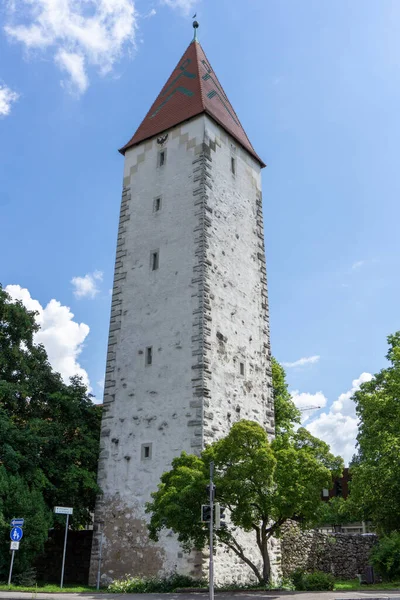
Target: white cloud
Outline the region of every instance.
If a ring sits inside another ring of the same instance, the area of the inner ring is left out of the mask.
[[[89,273],[82,277],[77,276],[72,278],[71,282],[75,288],[74,291],[74,295],[78,298],[82,298],[86,297],[93,298],[99,293],[98,282],[101,282],[103,279],[103,273],[100,271],[96,271],[93,273]]]
[[[71,53],[61,50],[56,54],[55,60],[62,70],[66,70],[70,77],[72,85],[72,90],[76,89],[80,93],[84,93],[89,85],[88,79],[85,71],[84,56],[75,53]]]
[[[308,357],[304,357],[294,362],[283,362],[282,365],[287,368],[291,368],[300,367],[310,364],[314,364],[318,362],[321,356],[317,355],[313,355],[315,356]]]
[[[11,0],[7,5],[6,22],[4,29],[9,38],[21,43],[28,50],[40,50],[50,52],[58,66],[69,74],[75,91],[82,94],[87,88],[89,83],[87,75],[88,67],[94,67],[103,75],[111,71],[114,64],[120,57],[125,47],[135,43],[137,15],[134,0]]]
[[[292,399],[297,408],[304,412],[301,413],[302,423],[306,421],[318,410],[325,407],[327,403],[327,399],[324,394],[320,391],[314,394],[308,393],[301,393],[297,390],[294,390],[289,393],[291,393]],[[304,411],[305,408],[310,410]],[[309,409],[314,406],[316,408]]]
[[[182,14],[188,15],[192,10],[196,3],[197,5],[197,0],[162,0],[162,3],[174,9],[177,9],[184,13]]]
[[[330,445],[331,452],[335,455],[339,455],[343,457],[347,466],[355,452],[356,437],[358,432],[358,428],[357,419],[352,417],[343,415],[340,413],[333,414],[332,412],[326,413],[324,412],[313,421],[307,425],[307,429],[315,436],[322,439]]]
[[[89,326],[83,323],[78,323],[73,320],[74,316],[68,307],[53,299],[44,307],[36,300],[32,298],[28,289],[22,288],[18,285],[8,285],[5,289],[13,299],[20,299],[28,310],[37,311],[36,321],[41,326],[33,341],[38,344],[43,344],[47,352],[50,363],[55,370],[60,373],[65,382],[68,383],[71,376],[77,375],[81,376],[85,384],[89,387],[89,378],[87,373],[80,365],[77,359],[82,350],[84,342],[90,331]]]
[[[103,402],[104,388],[105,382],[105,378],[100,379],[102,380],[97,381],[97,391],[93,392],[94,396],[92,401],[98,404],[99,404]]]
[[[355,409],[355,404],[350,400],[354,393],[359,389],[361,384],[370,381],[374,377],[369,373],[363,372],[358,378],[352,381],[352,386],[350,390],[346,392],[341,394],[337,400],[332,404],[331,409],[332,413],[340,413],[352,416],[356,416]]]
[[[157,13],[155,9],[154,8],[150,10],[144,17],[145,18],[150,18],[156,15]]]
[[[346,392],[341,394],[336,401],[333,402],[328,412],[324,412],[307,425],[307,429],[314,435],[324,440],[331,446],[331,450],[334,454],[341,455],[348,464],[355,452],[356,438],[358,431],[358,420],[355,409],[355,403],[350,399],[359,388],[362,383],[369,381],[374,377],[369,373],[364,372],[357,379],[353,380],[351,388]]]
[[[353,269],[351,270],[356,270],[363,266],[365,263],[364,259],[359,261],[357,261],[354,263],[353,264],[351,268]]]
[[[0,84],[0,116],[7,116],[10,114],[12,105],[14,103],[19,99],[19,95],[4,84]]]

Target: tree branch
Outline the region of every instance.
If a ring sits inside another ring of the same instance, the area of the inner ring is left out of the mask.
[[[260,528],[254,524],[253,525],[253,529],[255,530],[256,534],[257,544],[261,553],[262,553],[262,544],[261,537]]]
[[[265,528],[265,534],[269,535],[268,536],[268,539],[273,535],[274,531],[280,527],[286,520],[286,518],[280,518],[272,525],[268,528]]]
[[[230,541],[223,541],[223,543],[229,548],[244,562],[250,567],[255,574],[259,582],[261,583],[263,582],[263,578],[260,572],[254,563],[247,557],[245,555],[242,548],[239,544],[232,536]]]

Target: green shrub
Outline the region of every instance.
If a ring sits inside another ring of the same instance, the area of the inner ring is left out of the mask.
[[[370,559],[372,564],[375,569],[384,580],[391,581],[400,579],[400,533],[396,532],[393,532],[388,535],[381,538],[376,546],[372,550]]]
[[[335,582],[334,578],[331,574],[318,571],[311,573],[306,573],[300,569],[298,569],[291,574],[291,579],[296,590],[299,591],[330,591],[334,589]]]
[[[269,587],[272,591],[274,589],[278,590],[293,591],[296,589],[293,582],[291,578],[286,577],[282,577],[283,578],[279,580],[274,584]]]
[[[195,580],[188,576],[175,573],[161,578],[153,577],[137,577],[127,576],[125,579],[117,580],[108,586],[107,591],[113,593],[167,593],[175,591],[178,588],[195,588],[208,586],[208,584],[202,580]]]
[[[34,586],[36,583],[36,569],[32,567],[27,569],[23,572],[18,575],[14,576],[13,580],[13,584],[21,586]]]
[[[305,575],[305,590],[310,591],[322,591],[327,590],[329,591],[334,589],[335,581],[333,575],[326,573],[317,571],[313,573]]]
[[[299,568],[294,571],[290,574],[290,578],[292,582],[295,589],[300,591],[304,589],[303,586],[303,581],[305,574],[304,570],[303,570]]]

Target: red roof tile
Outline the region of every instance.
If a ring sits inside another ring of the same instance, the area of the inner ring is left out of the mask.
[[[256,153],[207,58],[201,46],[197,41],[193,41],[187,49],[143,121],[130,141],[119,151],[123,154],[129,148],[145,140],[164,132],[169,129],[202,113],[206,113],[236,139],[261,165],[266,166]]]

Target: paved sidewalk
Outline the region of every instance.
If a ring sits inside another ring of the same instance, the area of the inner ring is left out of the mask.
[[[385,591],[367,590],[358,592],[349,591],[321,592],[276,592],[272,591],[266,592],[262,591],[252,592],[222,592],[214,594],[217,600],[306,600],[400,600],[400,590]],[[5,591],[0,591],[0,600],[208,600],[208,594],[202,593],[146,594],[126,594],[94,593],[41,593]]]

